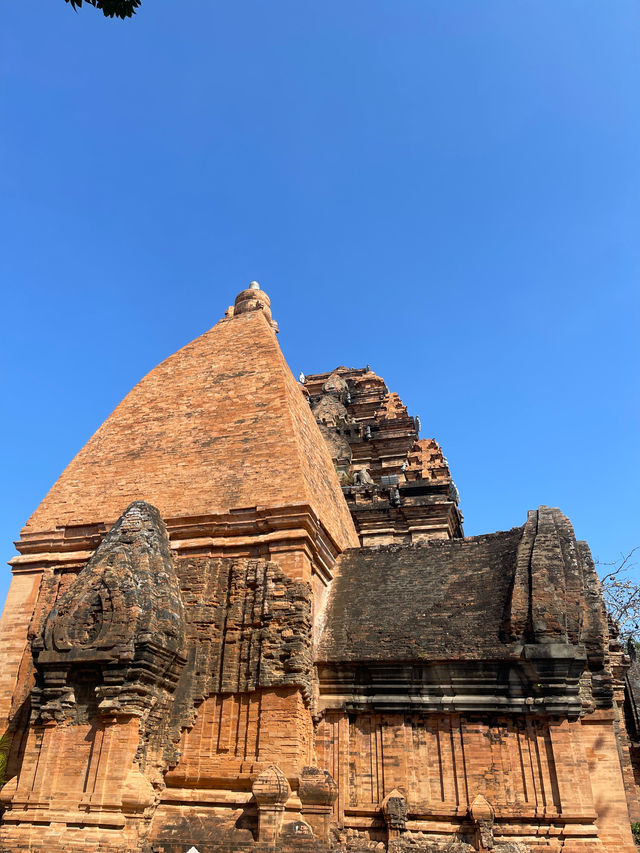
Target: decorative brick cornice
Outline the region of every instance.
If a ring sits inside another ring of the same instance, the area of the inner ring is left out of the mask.
[[[178,557],[197,555],[220,556],[244,556],[261,549],[274,555],[283,550],[299,550],[304,552],[312,564],[314,572],[327,584],[331,579],[335,562],[340,552],[339,547],[308,503],[293,506],[237,508],[227,513],[196,516],[184,516],[165,519],[172,551]],[[15,544],[20,554],[9,561],[15,573],[40,571],[47,567],[58,566],[71,570],[82,567],[90,558],[112,525],[111,519],[90,525],[62,526],[54,530],[25,533]]]

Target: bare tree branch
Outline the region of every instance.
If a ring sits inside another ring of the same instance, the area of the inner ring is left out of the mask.
[[[601,584],[606,607],[611,616],[618,625],[621,635],[628,638],[640,632],[640,584],[629,577],[629,573],[636,565],[632,560],[633,555],[639,550],[639,545],[626,554],[621,553],[618,560],[610,562],[596,561],[596,566],[610,568],[601,577]]]

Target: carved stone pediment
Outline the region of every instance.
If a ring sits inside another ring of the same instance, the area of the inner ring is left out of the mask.
[[[51,609],[40,635],[32,642],[37,684],[33,692],[33,703],[43,721],[76,716],[79,695],[85,697],[83,719],[95,712],[108,713],[120,712],[143,715],[146,708],[157,702],[157,690],[173,690],[185,659],[185,626],[182,600],[165,526],[157,510],[144,502],[135,502],[129,506],[104,539],[89,562]]]
[[[133,582],[126,555],[117,553],[114,566],[95,566],[93,572],[74,585],[73,589],[55,609],[46,623],[43,646],[46,650],[78,656],[80,652],[87,652],[82,656],[91,659],[97,651],[110,651],[119,646],[123,651],[133,643],[136,622],[131,620],[125,595],[120,587],[124,579],[127,586],[132,586]]]

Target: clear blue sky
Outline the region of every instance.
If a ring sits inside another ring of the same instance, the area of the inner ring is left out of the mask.
[[[88,6],[76,14],[61,0],[4,3],[2,14],[2,436],[1,557],[10,558],[19,530],[63,468],[135,382],[154,365],[214,324],[245,283],[257,278],[271,296],[282,347],[295,374],[369,363],[422,419],[422,435],[440,440],[460,490],[468,535],[523,524],[528,509],[543,503],[560,506],[602,560],[639,544],[639,433],[640,11],[636,0],[454,0],[385,0],[237,2],[146,0],[133,21],[110,21]],[[2,599],[9,573],[0,582]]]

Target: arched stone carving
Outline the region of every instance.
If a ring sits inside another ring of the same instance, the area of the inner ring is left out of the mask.
[[[157,510],[144,502],[133,502],[106,536],[91,559],[50,611],[41,634],[32,641],[32,649],[36,666],[36,684],[32,696],[34,709],[41,722],[69,720],[79,722],[95,713],[141,716],[159,701],[159,692],[172,692],[184,664],[185,630],[182,599],[164,524]]]

